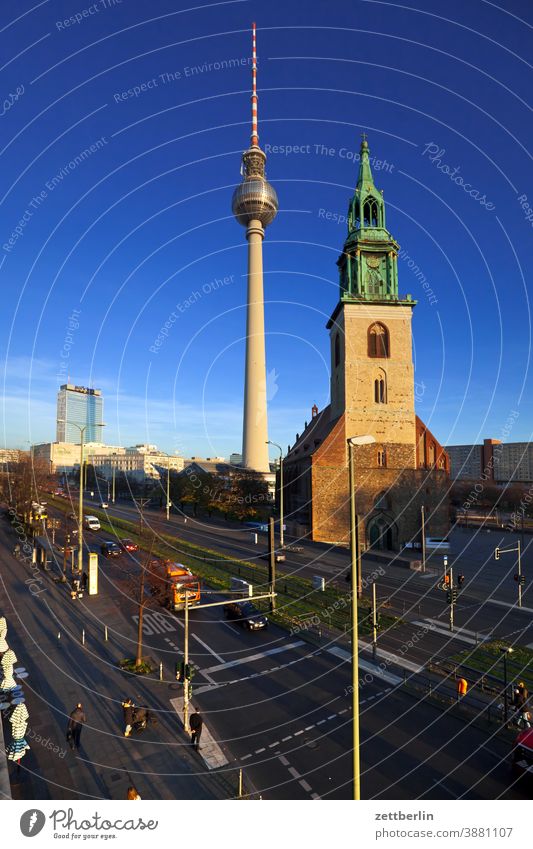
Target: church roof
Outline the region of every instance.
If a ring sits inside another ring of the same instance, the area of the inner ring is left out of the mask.
[[[328,405],[321,411],[312,418],[296,441],[284,459],[284,463],[303,459],[314,454],[333,429],[338,419],[330,419],[331,405]]]

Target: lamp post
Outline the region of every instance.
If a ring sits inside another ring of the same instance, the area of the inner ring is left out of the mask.
[[[353,741],[353,800],[360,800],[360,751],[359,740],[360,736],[359,721],[359,696],[358,687],[359,673],[358,650],[358,609],[357,605],[358,597],[358,577],[357,573],[359,541],[358,536],[358,522],[356,508],[356,495],[354,461],[354,447],[374,443],[375,439],[370,434],[348,439],[350,507],[350,539],[351,561],[351,626],[352,630],[351,653],[352,682],[352,719]]]
[[[170,455],[168,455],[167,460],[167,468],[166,491],[166,518],[167,522],[169,521],[170,509]]]
[[[58,422],[75,426],[80,432],[80,477],[79,496],[78,519],[78,573],[81,575],[83,571],[83,481],[84,445],[85,431],[89,425],[80,425],[72,421],[62,420],[58,420]]]
[[[267,443],[279,449],[280,455],[280,487],[279,491],[280,497],[279,501],[280,523],[280,549],[283,549],[284,545],[284,514],[283,491],[284,484],[283,481],[283,452],[280,445],[272,441],[268,440]]]
[[[513,647],[501,647],[500,650],[503,654],[504,687],[504,722],[507,727],[508,721],[508,687],[507,664],[507,656],[513,652]]]

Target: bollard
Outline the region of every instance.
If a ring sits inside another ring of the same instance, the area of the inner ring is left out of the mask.
[[[163,681],[163,664],[164,663],[160,662],[159,667],[159,680],[162,681]]]
[[[85,629],[82,629],[82,645],[85,645]]]

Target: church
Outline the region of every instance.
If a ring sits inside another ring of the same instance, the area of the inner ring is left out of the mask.
[[[415,413],[415,391],[412,352],[412,316],[416,301],[409,295],[398,294],[398,244],[386,228],[384,194],[375,188],[370,165],[368,141],[362,138],[358,181],[348,209],[348,234],[339,260],[339,300],[327,325],[330,335],[331,379],[330,404],[321,411],[313,407],[311,417],[284,459],[284,488],[285,514],[288,527],[316,541],[347,543],[349,539],[349,488],[347,439],[370,434],[376,442],[354,448],[356,496],[361,544],[365,548],[399,550],[408,542],[420,540],[422,507],[424,507],[426,536],[444,536],[449,528],[448,486],[449,480],[449,458],[442,446]]]

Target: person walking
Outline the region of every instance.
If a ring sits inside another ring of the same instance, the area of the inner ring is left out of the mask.
[[[196,751],[200,751],[200,739],[203,727],[203,720],[200,714],[199,709],[190,716],[189,724],[191,731],[191,744]]]
[[[139,794],[136,788],[132,785],[133,786],[128,787],[127,796],[127,800],[141,800],[142,797]]]
[[[88,576],[85,570],[82,574],[81,583],[81,587],[84,592],[87,589],[88,583]]]
[[[525,708],[527,704],[529,698],[529,694],[527,688],[522,680],[518,685],[516,692],[516,705],[519,709],[521,708]]]
[[[67,739],[72,750],[80,750],[80,743],[81,733],[83,725],[86,721],[86,716],[83,710],[81,703],[78,703],[70,715],[67,727]]]
[[[131,698],[126,698],[122,703],[125,727],[124,734],[125,737],[129,737],[131,734],[133,724],[134,708],[134,704]]]

